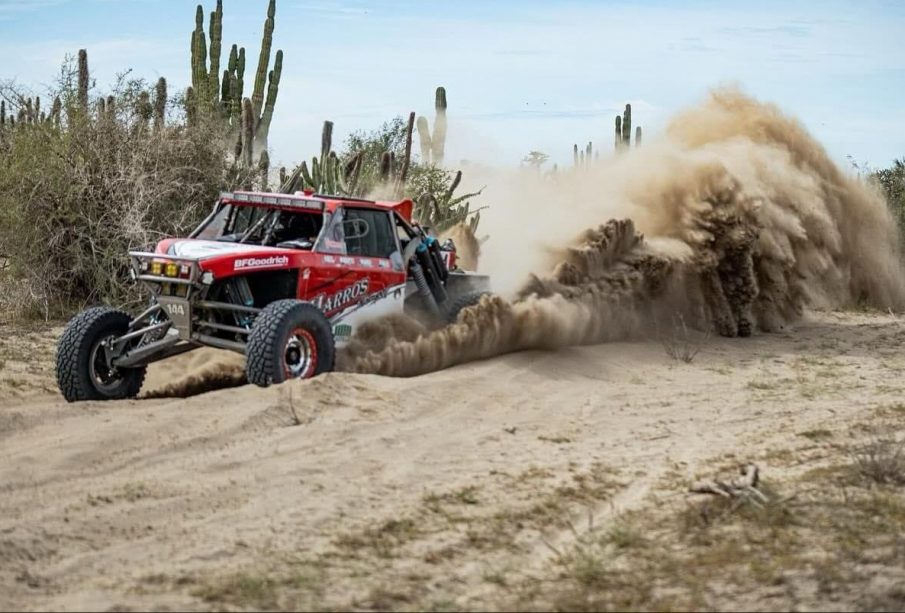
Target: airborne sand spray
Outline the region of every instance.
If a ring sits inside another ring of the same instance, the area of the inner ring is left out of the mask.
[[[511,216],[508,226],[484,228],[493,236],[485,251],[490,273],[509,272],[503,283],[558,261],[549,275],[529,276],[511,302],[495,296],[464,312],[457,324],[414,339],[396,340],[369,327],[368,336],[386,341],[364,355],[357,354],[343,366],[350,371],[409,376],[513,351],[600,342],[645,333],[676,311],[700,326],[712,326],[724,336],[748,335],[755,329],[771,331],[801,316],[804,307],[832,307],[860,301],[876,307],[900,309],[905,303],[905,277],[896,230],[882,197],[858,180],[844,174],[799,123],[783,115],[776,106],[760,103],[731,88],[715,91],[705,103],[674,118],[663,139],[553,182],[522,174],[517,185],[504,178],[502,199],[488,189],[488,199]],[[567,232],[573,235],[590,226],[567,250],[555,249]],[[494,256],[504,260],[503,268],[495,271]],[[532,228],[544,234],[528,235]]]

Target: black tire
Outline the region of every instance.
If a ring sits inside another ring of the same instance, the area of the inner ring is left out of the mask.
[[[448,302],[445,310],[446,314],[447,323],[450,324],[456,323],[460,312],[464,309],[478,303],[483,296],[490,295],[490,292],[482,291],[477,292],[471,292],[463,294]]]
[[[107,307],[95,307],[86,310],[73,317],[67,325],[58,344],[56,359],[56,372],[59,389],[66,400],[70,402],[98,400],[116,400],[136,397],[139,392],[146,374],[146,366],[124,369],[109,368],[104,362],[101,345],[105,340],[123,335],[127,332],[131,318],[127,313]]]
[[[293,378],[308,378],[334,369],[335,344],[331,325],[323,313],[312,304],[296,300],[288,299],[273,302],[259,313],[250,332],[246,348],[246,372],[249,382],[264,387]]]

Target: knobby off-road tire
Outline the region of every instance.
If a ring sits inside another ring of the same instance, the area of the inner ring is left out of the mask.
[[[107,307],[95,307],[86,310],[73,317],[67,325],[58,344],[56,359],[56,372],[59,389],[68,402],[99,400],[115,400],[135,397],[139,393],[146,374],[146,366],[131,368],[112,368],[106,365],[102,343],[106,340],[114,339],[126,333],[131,319],[127,313]]]
[[[332,327],[323,313],[314,305],[300,301],[288,299],[273,302],[259,313],[250,332],[246,348],[246,374],[249,382],[264,387],[293,378],[308,378],[334,369],[335,347]]]
[[[483,296],[490,295],[490,292],[482,291],[477,292],[471,292],[463,294],[448,302],[445,310],[447,323],[450,324],[456,323],[460,312],[464,309],[478,303]]]

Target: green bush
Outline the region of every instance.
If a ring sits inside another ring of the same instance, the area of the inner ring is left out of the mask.
[[[892,167],[874,172],[873,177],[881,187],[887,199],[888,204],[901,232],[905,237],[905,158],[894,161]]]

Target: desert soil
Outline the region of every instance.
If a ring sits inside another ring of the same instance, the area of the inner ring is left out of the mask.
[[[888,314],[814,312],[790,329],[747,339],[693,338],[701,350],[690,364],[671,359],[657,340],[605,344],[550,352],[525,352],[408,379],[337,373],[265,389],[246,386],[191,397],[67,405],[55,390],[52,363],[56,327],[0,326],[0,609],[128,609],[355,608],[444,609],[558,606],[543,586],[563,573],[555,563],[591,526],[604,526],[630,514],[689,505],[689,482],[748,460],[757,463],[766,479],[782,483],[808,462],[826,463],[870,422],[902,406],[905,320]],[[152,367],[147,388],[158,388],[229,358],[203,350]],[[788,589],[745,606],[810,608],[814,597]],[[706,584],[697,607],[734,607],[730,592]],[[668,591],[655,602],[670,603]]]

